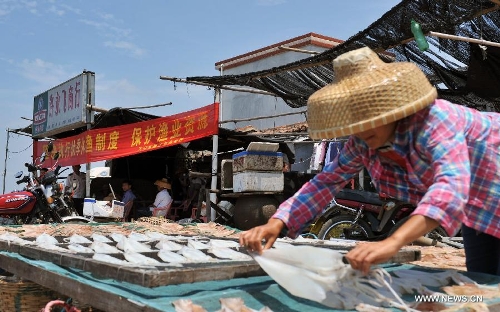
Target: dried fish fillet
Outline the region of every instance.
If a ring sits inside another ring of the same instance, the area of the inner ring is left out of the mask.
[[[163,249],[158,252],[158,257],[164,261],[164,262],[173,263],[184,263],[189,262],[189,260],[183,256],[179,254],[169,250],[168,250]]]
[[[172,236],[171,236],[158,232],[149,231],[144,234],[146,235],[152,240],[158,240],[156,241],[167,239],[171,239]]]
[[[177,251],[183,248],[184,246],[178,243],[174,242],[170,240],[160,240],[155,246],[155,248],[162,250],[162,249],[174,251]]]
[[[239,243],[235,241],[229,240],[214,239],[210,239],[209,243],[208,241],[208,246],[213,247],[219,247],[236,248],[240,247]]]
[[[195,304],[189,299],[179,299],[177,300],[172,302],[172,304],[175,308],[175,312],[206,312],[208,311],[201,306]]]
[[[273,312],[267,307],[265,307],[258,311],[250,308],[246,306],[242,298],[238,297],[234,298],[220,298],[219,300],[221,304],[221,310],[217,311],[219,312]]]
[[[80,244],[83,243],[92,243],[92,241],[91,241],[87,238],[78,234],[74,234],[69,237],[64,238],[63,241],[70,243]]]
[[[51,243],[40,243],[36,245],[40,248],[47,250],[57,251],[67,253],[75,253],[74,251],[64,248],[61,247]]]
[[[130,251],[133,252],[148,252],[152,251],[150,246],[135,240],[128,238],[124,237],[121,241],[117,243],[116,247],[126,252]]]
[[[183,256],[192,261],[198,262],[203,261],[211,261],[215,260],[211,257],[207,255],[200,250],[185,246],[186,247],[182,247],[179,251],[179,254],[183,255]]]
[[[43,233],[36,238],[36,242],[38,245],[43,244],[52,244],[54,245],[59,243],[57,239],[50,235],[45,233]]]
[[[70,243],[67,247],[68,249],[78,253],[94,253],[94,250],[91,248],[83,246],[79,244],[74,243]]]
[[[217,258],[226,259],[237,260],[241,260],[245,261],[254,259],[252,257],[248,255],[231,249],[226,247],[210,247],[207,252],[214,254]]]
[[[111,256],[107,254],[99,253],[95,253],[92,258],[95,260],[112,264],[123,265],[132,265],[128,261],[122,260],[115,257]]]
[[[157,265],[161,264],[160,262],[152,258],[148,257],[136,252],[127,251],[124,254],[125,259],[130,262],[133,263],[141,265]]]
[[[98,242],[94,242],[88,247],[92,248],[95,252],[95,253],[108,254],[122,253],[122,251],[117,248],[106,243]]]
[[[190,247],[196,249],[200,249],[200,250],[204,249],[208,249],[209,247],[208,245],[204,243],[197,240],[192,239],[188,239],[187,244]]]
[[[16,243],[20,245],[26,245],[33,244],[33,242],[21,238],[16,234],[7,232],[0,235],[0,240],[5,241],[12,242]]]
[[[136,232],[131,232],[128,236],[128,238],[137,241],[142,242],[147,241],[151,241],[151,238],[145,234],[140,233]]]
[[[91,236],[92,240],[95,242],[111,243],[113,241],[111,240],[105,236],[100,234],[94,233]]]
[[[118,243],[124,238],[126,238],[126,236],[120,233],[113,233],[110,235],[113,240]]]

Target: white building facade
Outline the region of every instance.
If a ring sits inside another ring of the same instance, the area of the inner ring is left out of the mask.
[[[263,130],[307,121],[304,112],[306,108],[291,108],[280,98],[267,95],[227,90],[222,90],[220,100],[220,117],[221,127],[229,129],[236,129],[251,126],[258,130]],[[287,64],[309,57],[339,44],[341,40],[313,33],[310,33],[287,40],[241,55],[232,58],[217,62],[214,67],[223,75],[236,75],[265,70]],[[298,114],[244,121],[233,121],[237,120],[280,115],[294,112]],[[301,52],[292,49],[300,50]]]

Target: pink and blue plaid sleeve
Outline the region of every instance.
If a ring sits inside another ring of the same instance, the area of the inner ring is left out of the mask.
[[[272,217],[283,221],[287,228],[287,235],[294,238],[298,236],[302,231],[327,205],[338,191],[341,190],[348,181],[364,167],[361,161],[361,152],[360,147],[355,144],[352,138],[346,144],[341,152],[335,160],[325,166],[322,172],[318,174],[308,182],[304,184],[296,194],[281,204],[277,211]]]
[[[418,139],[416,146],[430,161],[434,172],[433,183],[428,189],[413,213],[429,217],[439,222],[450,235],[454,235],[460,228],[464,214],[464,208],[468,201],[471,177],[469,155],[466,139],[462,129],[457,129],[460,127],[455,114],[436,114],[427,124],[426,128]],[[429,165],[422,161],[421,167]],[[418,172],[419,164],[416,167]]]

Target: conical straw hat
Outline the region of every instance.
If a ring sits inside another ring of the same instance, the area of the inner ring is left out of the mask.
[[[308,99],[307,110],[307,119],[310,138],[315,139],[328,139],[350,135],[365,131],[399,120],[415,113],[434,102],[437,96],[437,91],[430,83],[422,71],[414,63],[404,62],[385,63],[368,46],[339,55],[333,62],[335,77],[333,82],[312,94]]]
[[[154,185],[160,186],[162,188],[167,189],[171,189],[171,185],[168,181],[168,179],[164,178],[160,180],[156,180],[154,183]]]

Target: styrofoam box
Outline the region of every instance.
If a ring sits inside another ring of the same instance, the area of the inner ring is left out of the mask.
[[[253,152],[245,151],[233,155],[233,173],[243,171],[249,170],[260,171],[282,171],[283,167],[283,154],[280,152],[261,152],[263,151]]]
[[[89,216],[111,218],[123,218],[124,212],[124,203],[113,199],[111,206],[108,206],[109,201],[97,201],[93,198],[85,198],[84,203],[83,212],[84,216]]]
[[[244,172],[238,172],[233,174],[233,192],[241,192],[264,191],[279,192],[283,191],[284,185],[284,177],[282,171],[275,172],[242,171]]]

